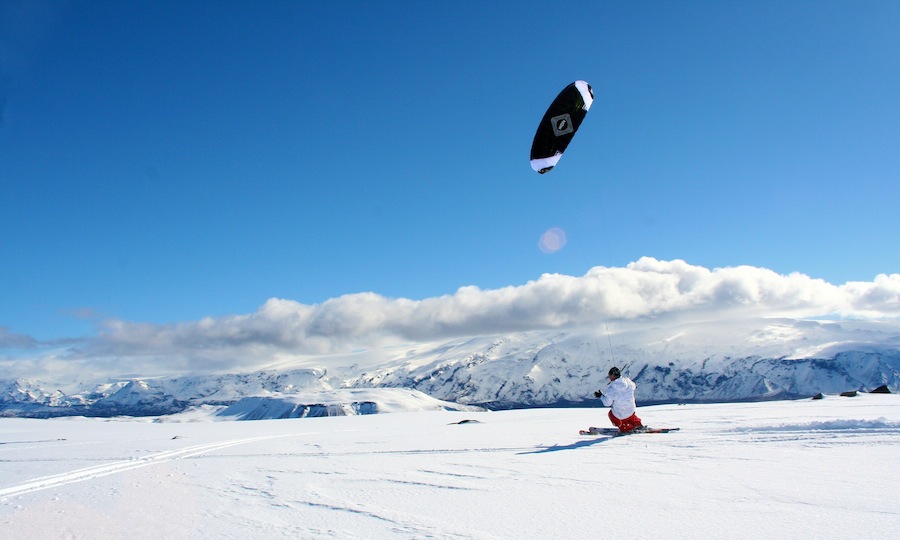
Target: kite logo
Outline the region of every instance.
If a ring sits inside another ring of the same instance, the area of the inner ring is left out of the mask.
[[[570,116],[567,112],[566,114],[561,115],[551,118],[551,123],[553,127],[555,136],[557,137],[574,132]]]

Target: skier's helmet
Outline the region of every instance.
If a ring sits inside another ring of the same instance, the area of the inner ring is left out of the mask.
[[[621,373],[618,367],[613,367],[609,370],[608,375],[609,377],[614,379],[618,379],[621,375]]]

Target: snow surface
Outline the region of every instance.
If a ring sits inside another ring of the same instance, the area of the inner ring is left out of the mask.
[[[420,411],[373,415],[230,422],[209,406],[171,417],[135,419],[0,419],[0,538],[306,538],[377,539],[381,538],[522,539],[621,537],[638,538],[900,538],[900,395],[861,394],[851,398],[830,395],[821,400],[649,406],[638,412],[651,427],[681,427],[680,432],[610,438],[578,436],[577,430],[591,425],[607,427],[606,408],[555,408],[485,412],[461,411]]]

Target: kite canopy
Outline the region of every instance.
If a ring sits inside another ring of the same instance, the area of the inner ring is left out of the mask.
[[[564,88],[549,107],[539,125],[533,141],[530,158],[532,168],[539,173],[543,174],[552,169],[557,163],[578,129],[593,101],[592,87],[585,81],[578,80]]]

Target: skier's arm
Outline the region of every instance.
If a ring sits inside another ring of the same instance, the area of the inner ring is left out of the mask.
[[[608,395],[604,394],[602,390],[598,390],[594,393],[594,397],[599,399],[603,404],[604,407],[608,407],[612,404],[613,400]],[[606,391],[609,392],[609,388],[607,388]]]
[[[610,384],[601,394],[600,398],[604,406],[610,407],[615,401],[619,399],[623,399],[621,389],[618,385],[614,384]]]
[[[608,407],[612,405],[614,400],[607,395],[605,394],[601,394],[600,398],[603,405]]]

